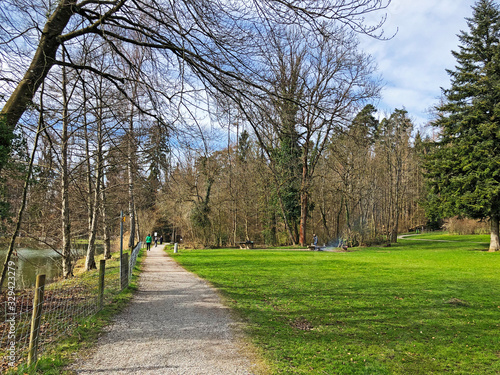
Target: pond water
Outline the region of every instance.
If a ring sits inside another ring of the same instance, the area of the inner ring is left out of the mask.
[[[16,289],[21,289],[33,287],[36,282],[36,275],[45,273],[47,282],[62,276],[62,260],[60,254],[51,249],[36,249],[19,248],[17,251],[17,257],[14,256],[10,259],[16,263]],[[86,245],[83,244],[76,249],[72,250],[72,254],[76,254],[80,257],[85,255],[86,249]],[[3,265],[7,250],[0,250],[0,254],[1,264]],[[102,254],[103,250],[102,245],[96,245],[96,253]]]

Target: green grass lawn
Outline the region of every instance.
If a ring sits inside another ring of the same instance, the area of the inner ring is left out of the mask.
[[[432,242],[407,239],[390,248],[368,248],[346,253],[297,251],[291,250],[183,250],[178,254],[169,253],[185,267],[206,279],[223,292],[230,304],[248,323],[248,333],[267,358],[274,374],[500,374],[500,253],[488,253],[488,236],[458,237],[443,235],[432,239],[459,240],[455,242]]]

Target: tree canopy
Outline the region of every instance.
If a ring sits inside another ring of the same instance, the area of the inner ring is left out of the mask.
[[[6,88],[4,94],[7,99],[1,114],[8,128],[14,127],[51,69],[55,65],[66,65],[78,70],[84,70],[105,76],[125,92],[124,84],[133,79],[138,79],[147,84],[149,89],[163,94],[166,101],[171,100],[183,90],[179,85],[160,85],[149,80],[148,71],[144,66],[138,67],[130,56],[130,46],[141,46],[150,50],[154,58],[150,63],[170,73],[168,79],[177,76],[179,82],[187,82],[191,76],[204,83],[207,88],[221,92],[230,91],[239,82],[253,83],[252,77],[263,74],[259,62],[264,57],[258,53],[261,45],[265,44],[269,30],[277,25],[294,25],[326,35],[333,33],[332,25],[342,24],[356,31],[375,34],[381,25],[366,26],[363,22],[365,14],[385,8],[389,1],[377,0],[359,0],[347,2],[338,0],[313,1],[309,0],[291,1],[264,0],[244,1],[220,1],[114,0],[105,2],[94,0],[62,0],[55,3],[34,0],[28,8],[23,0],[4,0],[0,13],[0,42],[2,58],[8,67],[2,78]],[[71,56],[71,50],[81,49],[89,38],[94,38],[93,45],[100,51],[106,46],[136,74],[122,75],[118,66],[104,72],[87,61],[80,61]],[[69,58],[64,61],[58,57],[61,47]]]

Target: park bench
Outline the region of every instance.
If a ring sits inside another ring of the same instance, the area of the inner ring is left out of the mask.
[[[250,249],[254,247],[254,242],[252,241],[247,240],[247,241],[238,242],[237,244],[239,245],[240,249]]]
[[[313,244],[312,244],[308,246],[308,249],[312,251],[323,251],[324,248]]]

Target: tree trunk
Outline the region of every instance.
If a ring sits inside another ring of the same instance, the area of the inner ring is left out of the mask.
[[[1,116],[5,118],[8,126],[12,132],[18,121],[28,106],[31,102],[34,95],[44,80],[52,66],[54,65],[57,51],[61,43],[59,37],[67,25],[74,12],[73,8],[76,4],[76,0],[61,0],[53,13],[48,19],[41,34],[40,41],[30,66],[10,97],[0,113]]]
[[[69,183],[68,160],[68,146],[69,136],[68,129],[69,123],[67,88],[66,89],[67,82],[66,71],[64,67],[62,68],[63,82],[62,92],[63,98],[63,118],[62,125],[61,148],[61,190],[62,202],[61,209],[62,231],[62,255],[63,277],[66,278],[73,276],[72,270],[71,251],[71,233],[70,218],[69,195]]]
[[[278,191],[277,193],[278,197],[279,204],[280,202],[280,207],[282,212],[283,220],[284,218],[285,227],[288,233],[293,246],[297,243],[293,234],[292,229],[286,215],[286,211],[285,211],[283,203],[280,195]]]
[[[500,250],[500,238],[499,221],[499,217],[497,216],[492,216],[490,219],[491,227],[489,252],[494,252]]]
[[[306,236],[307,219],[308,211],[308,193],[302,190],[301,195],[301,208],[300,227],[299,242],[301,246],[306,246],[307,237]]]
[[[129,206],[130,225],[129,230],[129,235],[128,248],[133,249],[135,242],[135,233],[136,229],[135,214],[134,189],[134,167],[133,169],[134,161],[135,150],[134,143],[134,129],[133,125],[134,117],[134,112],[131,108],[130,120],[129,124],[128,145],[127,169],[128,173],[128,184]]]
[[[98,199],[99,189],[96,185],[95,194],[96,203],[93,206],[92,220],[88,246],[87,249],[85,266],[86,272],[97,268],[95,260],[95,243],[97,231],[98,215]]]
[[[308,152],[304,149],[303,154],[302,164],[303,162],[302,171],[301,185],[300,196],[301,210],[299,236],[299,242],[301,246],[306,246],[307,236],[306,237],[308,211],[309,185],[308,157]]]
[[[103,171],[103,146],[102,123],[101,119],[103,118],[102,113],[99,113],[97,124],[97,145],[96,176],[94,192],[94,198],[91,204],[92,210],[91,225],[85,265],[86,270],[89,271],[97,268],[95,260],[95,244],[98,228],[99,200],[101,196],[101,183]],[[99,105],[99,111],[102,112],[102,105]],[[92,184],[90,180],[89,188]]]
[[[129,179],[129,214],[130,220],[129,235],[128,248],[133,249],[135,242],[136,223],[135,216],[135,208],[134,199],[133,186],[133,182],[131,183]]]
[[[144,238],[141,235],[141,230],[139,216],[137,210],[137,208],[134,204],[134,215],[135,219],[136,233],[137,241],[139,242],[141,238]]]
[[[328,226],[327,219],[327,212],[325,194],[323,190],[321,196],[322,201],[321,205],[319,207],[321,219],[325,232],[328,236],[328,238],[326,238],[326,242],[330,240],[329,236],[331,235],[331,232]]]
[[[403,171],[402,163],[403,163],[401,156],[396,152],[397,161],[396,159],[396,167],[395,196],[395,206],[393,226],[391,236],[391,243],[397,243],[397,238],[399,230],[399,220],[401,216],[401,198],[402,188],[401,184]]]
[[[85,144],[86,159],[87,179],[87,204],[88,224],[89,234],[92,230],[93,212],[94,212],[93,205],[93,201],[92,170],[91,163],[90,146],[90,142],[88,132],[87,113],[88,115],[87,104],[86,91],[86,87],[84,83],[82,86],[83,92],[83,107],[84,115],[83,113],[84,121],[83,128],[84,132]]]
[[[337,212],[336,225],[336,238],[339,242],[341,241],[340,230],[340,220],[342,215],[342,211],[344,206],[344,196],[341,192],[341,199],[339,207],[339,211]]]
[[[236,246],[237,238],[237,209],[236,204],[234,204],[233,209],[233,218],[232,216],[233,222],[233,241],[232,245],[235,246]]]
[[[250,241],[249,234],[249,223],[248,216],[246,216],[245,219],[245,239],[246,241]]]
[[[111,249],[110,236],[108,222],[107,205],[105,188],[104,175],[104,164],[103,166],[103,175],[101,181],[101,211],[103,223],[104,257],[104,259],[111,259]]]
[[[2,273],[0,279],[0,292],[5,280],[11,257],[14,251],[16,239],[19,233],[21,226],[23,216],[26,205],[27,197],[33,166],[34,161],[38,143],[41,131],[44,126],[43,123],[43,93],[40,100],[40,112],[38,126],[35,138],[32,152],[28,168],[27,174],[25,179],[21,204],[18,214],[16,226],[10,242],[3,266]],[[43,87],[42,85],[42,93],[43,92]]]

